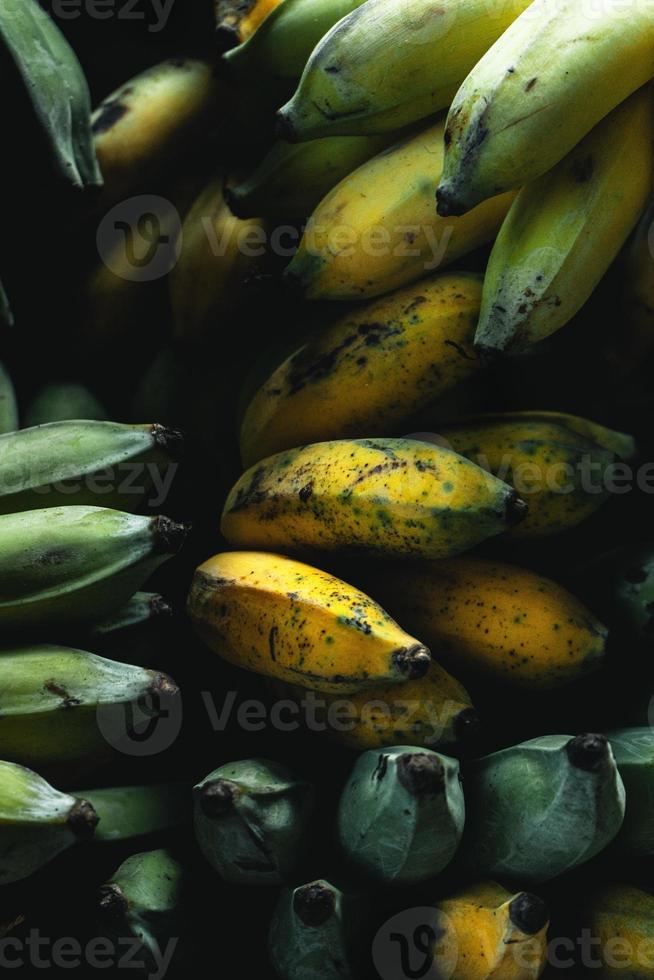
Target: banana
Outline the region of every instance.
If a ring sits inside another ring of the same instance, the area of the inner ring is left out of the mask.
[[[437,8],[428,0],[371,0],[344,18],[326,34],[311,54],[295,95],[278,113],[281,131],[288,140],[305,140],[325,136],[376,133],[400,127],[433,114],[449,105],[459,86],[480,58],[528,4],[531,0],[506,0],[493,7],[492,16],[483,0],[447,0]]]
[[[602,665],[608,631],[576,598],[552,581],[525,569],[484,559],[464,557],[436,563],[403,564],[363,570],[362,583],[406,627],[425,640],[436,658],[457,676],[486,677],[511,685],[532,689],[554,689],[585,675]]]
[[[479,311],[481,283],[477,275],[448,272],[348,311],[290,355],[270,376],[250,402],[243,419],[240,436],[242,458],[247,466],[277,452],[310,443],[350,437],[386,436],[395,433],[416,412],[480,371],[482,366],[471,345]]]
[[[17,401],[15,389],[10,375],[5,365],[0,361],[0,434],[14,431],[19,428],[19,419]]]
[[[529,183],[553,168],[608,113],[654,76],[654,17],[648,3],[641,0],[627,6],[601,0],[591,6],[571,0],[535,0],[482,57],[464,81],[450,106],[445,134],[445,159],[437,197],[440,215],[460,215],[492,195]],[[629,160],[625,155],[625,186],[633,178]]]
[[[513,894],[491,879],[472,883],[435,903],[435,922],[440,926],[434,952],[433,967],[436,975],[446,976],[451,980],[536,980],[543,972],[547,963],[547,931],[549,919],[548,908],[540,897],[523,891]]]
[[[245,42],[258,28],[263,21],[283,0],[237,0],[215,0],[214,7],[216,27],[215,38],[218,51],[222,53]]]
[[[386,885],[410,885],[434,877],[449,864],[455,854],[463,832],[465,808],[457,761],[423,748],[395,746],[381,752],[374,750],[361,754],[340,797],[337,820],[338,841],[347,861],[363,875]]]
[[[468,216],[443,220],[436,214],[433,197],[441,169],[444,124],[441,120],[370,159],[334,187],[311,215],[296,253],[284,273],[289,285],[310,299],[348,300],[369,298],[389,292],[439,269],[494,239],[514,198],[514,192],[490,199]]]
[[[88,388],[81,384],[56,382],[47,384],[41,388],[28,408],[24,421],[25,427],[32,427],[50,423],[73,420],[85,420],[108,421],[109,416],[105,408]]]
[[[510,532],[516,538],[536,538],[556,534],[578,525],[598,509],[609,497],[608,481],[621,448],[629,459],[635,452],[635,442],[627,435],[606,429],[598,424],[561,413],[523,412],[475,416],[439,429],[439,437],[446,445],[512,486],[528,504],[527,516]]]
[[[93,835],[98,819],[91,805],[84,800],[58,791],[36,773],[12,762],[0,761],[0,820],[2,827],[0,838],[0,886],[29,877],[59,854],[79,841],[87,839]]]
[[[159,483],[179,457],[181,442],[180,432],[157,425],[133,425],[89,420],[57,422],[0,435],[0,514],[14,514],[22,511],[61,506],[73,501],[79,505],[90,505],[101,500],[104,506],[127,510],[139,510],[155,479]]]
[[[640,857],[654,854],[654,734],[649,727],[614,730],[607,735],[626,791],[627,802],[624,822],[614,842],[614,848],[623,855]]]
[[[311,784],[298,779],[283,766],[262,759],[248,759],[220,766],[194,787],[194,822],[196,839],[205,858],[226,883],[256,885],[274,885],[284,881],[297,867],[307,842],[307,832],[314,806],[314,789]]]
[[[94,840],[100,842],[114,842],[134,839],[182,826],[188,823],[190,818],[187,787],[179,784],[165,783],[143,786],[133,786],[102,788],[80,791],[81,795],[92,805],[99,818],[99,823]]]
[[[654,976],[654,959],[652,952],[654,909],[654,895],[630,884],[615,883],[599,885],[588,897],[583,908],[583,917],[593,941],[593,975],[603,980],[632,980],[651,980]]]
[[[429,650],[402,630],[373,600],[363,593],[328,573],[279,555],[251,552],[231,552],[214,556],[195,571],[187,607],[195,629],[207,645],[227,661],[260,674],[327,693],[353,693],[377,685],[391,685],[425,675],[430,664]]]
[[[56,24],[34,0],[4,0],[0,13],[0,52],[5,65],[11,62],[21,81],[21,99],[30,104],[29,115],[34,117],[49,157],[49,163],[58,177],[75,188],[98,187],[102,185],[102,178],[95,155],[91,133],[89,89],[81,66],[73,50]]]
[[[622,247],[650,197],[653,176],[654,112],[652,89],[648,85],[619,106],[549,172],[522,188],[514,201],[492,249],[485,278],[481,312],[475,339],[476,346],[488,355],[517,352],[541,340],[563,327],[586,302]]]
[[[113,753],[105,737],[101,722],[102,713],[117,709],[127,710],[127,706],[141,699],[157,699],[162,692],[174,697],[179,691],[166,675],[109,660],[81,650],[49,644],[0,649],[0,671],[2,675],[2,702],[0,706],[0,755],[4,759],[39,769],[57,767],[57,772],[75,763],[97,766],[109,760]]]
[[[442,447],[410,439],[335,440],[306,446],[270,457],[246,471],[229,494],[222,514],[221,531],[234,547],[273,550],[351,550],[372,555],[441,558],[456,554],[508,529],[523,516],[526,507],[514,491],[470,461]]]
[[[647,541],[643,544],[632,545],[603,554],[595,561],[579,569],[575,577],[578,588],[585,591],[606,610],[607,620],[620,636],[626,649],[633,651],[642,663],[653,649],[654,627],[654,548]]]
[[[6,629],[32,630],[48,625],[82,623],[102,619],[123,605],[155,569],[179,550],[186,535],[186,528],[164,517],[138,516],[99,507],[70,506],[61,508],[50,508],[0,516],[0,627]]]
[[[92,624],[89,629],[89,635],[98,638],[112,637],[116,634],[123,635],[124,632],[151,622],[162,617],[169,617],[172,613],[172,608],[163,598],[160,594],[149,592],[136,592],[127,602],[106,619]]]
[[[618,833],[625,814],[625,790],[608,741],[604,735],[582,734],[577,736],[549,735],[527,741],[471,762],[463,770],[466,805],[466,825],[457,857],[457,867],[467,873],[537,882],[547,881],[591,859],[609,844]]]

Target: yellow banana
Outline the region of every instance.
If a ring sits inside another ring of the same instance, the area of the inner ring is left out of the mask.
[[[654,976],[654,896],[648,892],[628,884],[615,883],[603,886],[595,890],[587,902],[584,911],[584,924],[589,928],[595,953],[593,974],[602,980],[613,980],[617,978],[640,980],[651,980]]]
[[[257,673],[324,692],[353,692],[376,685],[390,685],[424,675],[430,664],[429,651],[400,628],[373,600],[348,584],[315,568],[272,553],[233,552],[215,555],[196,570],[188,601],[188,612],[200,637],[225,660]]]
[[[634,441],[628,436],[605,428],[597,423],[555,412],[515,412],[474,417],[440,428],[439,435],[450,448],[491,472],[515,488],[528,505],[527,516],[511,532],[514,537],[531,538],[555,534],[575,526],[595,512],[608,499],[609,491],[606,479],[610,474],[618,454],[628,458],[635,453]]]
[[[492,195],[526,184],[550,170],[610,111],[654,76],[654,13],[647,0],[626,4],[605,0],[579,4],[578,0],[534,0],[473,68],[453,100],[447,119],[445,161],[438,193],[439,212],[444,215],[462,214]]]
[[[482,369],[472,346],[481,293],[480,277],[464,273],[443,274],[358,307],[342,316],[287,358],[270,376],[248,405],[241,428],[241,453],[246,466],[276,452],[312,442],[349,437],[365,437],[395,433],[412,414]]]
[[[516,352],[548,336],[566,324],[588,299],[634,227],[651,193],[654,145],[654,107],[651,87],[647,85],[614,110],[570,153],[553,170],[521,189],[511,208],[492,249],[485,278],[481,313],[475,340],[477,347],[490,354]]]
[[[442,166],[444,125],[441,121],[375,156],[339,183],[322,201],[311,216],[297,252],[286,270],[286,278],[310,299],[363,299],[379,295],[416,280],[491,241],[496,235],[513,199],[513,194],[503,195],[486,202],[467,217],[442,220],[438,217],[434,204],[434,194]]]
[[[215,0],[214,4],[216,28],[215,37],[218,50],[224,52],[245,42],[257,29],[262,22],[283,0],[225,0]]]
[[[550,914],[542,899],[527,892],[511,893],[494,881],[484,880],[469,885],[437,902],[435,906],[438,937],[434,947],[434,967],[451,980],[535,980],[543,973],[547,963],[547,932]]]
[[[458,676],[467,677],[485,676],[503,683],[533,689],[550,689],[559,687],[601,666],[608,631],[581,602],[553,581],[525,569],[484,559],[464,557],[441,562],[386,566],[362,572],[361,583],[402,624],[426,642],[437,659]]]
[[[526,507],[515,491],[468,460],[440,446],[409,439],[337,440],[305,446],[268,458],[247,471],[230,492],[222,516],[221,531],[234,547],[280,550],[352,550],[373,555],[443,558],[463,551],[507,529],[524,515]]]

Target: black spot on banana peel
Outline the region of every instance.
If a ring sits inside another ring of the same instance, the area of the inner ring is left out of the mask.
[[[442,764],[437,757],[423,753],[401,755],[397,765],[398,779],[407,791],[416,797],[430,794],[443,793],[445,786],[445,776]]]
[[[511,901],[509,908],[509,915],[511,920],[518,929],[527,935],[534,935],[544,928],[549,919],[549,911],[544,901],[537,896],[527,892],[522,892]]]
[[[327,922],[335,912],[335,899],[334,894],[323,882],[317,881],[296,889],[293,898],[293,908],[298,917],[308,927],[315,928]]]
[[[413,680],[421,678],[427,673],[431,660],[431,655],[429,651],[425,646],[418,644],[407,649],[400,650],[393,654],[393,661],[401,674],[405,675],[408,680]]]
[[[99,821],[99,817],[92,806],[88,801],[82,799],[78,799],[69,812],[67,821],[68,825],[77,838],[82,839],[87,839],[93,836]]]

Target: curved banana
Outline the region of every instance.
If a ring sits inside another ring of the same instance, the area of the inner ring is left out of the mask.
[[[636,980],[652,980],[654,976],[654,960],[652,956],[652,923],[654,919],[654,895],[630,884],[616,883],[596,886],[586,901],[583,911],[583,918],[593,940],[593,974],[601,980],[625,980],[630,977]]]
[[[216,26],[215,39],[218,51],[222,53],[245,42],[259,27],[263,20],[284,0],[226,0],[215,0],[214,9]]]
[[[80,791],[82,796],[92,805],[99,818],[99,823],[94,839],[99,842],[112,842],[135,839],[188,824],[190,820],[190,804],[188,798],[188,786],[179,784],[165,783],[161,784],[102,788]]]
[[[75,420],[85,420],[108,421],[109,416],[105,408],[88,388],[83,385],[75,383],[57,383],[48,383],[40,389],[28,408],[24,420],[25,427],[32,427],[57,422]]]
[[[651,728],[642,727],[616,730],[607,734],[626,791],[627,801],[625,819],[613,845],[620,854],[630,856],[648,856],[654,854],[654,734]]]
[[[231,552],[217,555],[196,569],[188,601],[188,612],[196,630],[208,646],[229,662],[264,675],[327,693],[352,693],[377,685],[390,685],[425,675],[430,663],[429,650],[406,633],[368,596],[328,573],[279,555],[253,552]]]
[[[15,389],[10,375],[5,365],[0,361],[0,434],[16,431],[19,427],[19,418],[17,401]]]
[[[449,864],[456,851],[463,831],[465,808],[457,761],[429,750],[405,746],[388,748],[381,753],[375,750],[363,753],[355,765],[340,798],[337,819],[337,833],[340,846],[349,864],[366,877],[387,885],[411,885],[435,876]]]
[[[246,471],[228,495],[220,527],[225,538],[236,547],[279,550],[351,550],[372,555],[442,558],[459,553],[509,528],[523,517],[526,506],[513,489],[449,449],[410,439],[344,440],[313,444],[272,456]]]
[[[586,302],[618,253],[648,201],[652,186],[654,147],[654,95],[648,85],[615,109],[551,171],[523,188],[512,205],[491,252],[485,278],[481,312],[475,339],[477,348],[490,355],[515,352],[541,340],[563,327]]]
[[[481,57],[531,0],[506,0],[494,6],[491,16],[483,0],[446,0],[436,8],[430,0],[369,0],[363,6],[343,19],[324,36],[311,55],[294,96],[278,113],[281,132],[289,140],[306,140],[324,136],[375,133],[398,128],[433,114],[449,105],[460,84]]]
[[[462,214],[492,195],[526,184],[553,168],[610,111],[654,76],[654,15],[646,0],[627,5],[600,0],[590,5],[570,0],[534,0],[476,64],[455,96],[447,116],[445,159],[437,197],[441,215]],[[627,171],[625,183],[632,179]]]
[[[412,414],[479,372],[482,366],[471,345],[478,316],[481,287],[480,277],[471,274],[450,272],[411,286],[347,312],[293,353],[272,374],[250,402],[243,419],[240,436],[242,459],[248,466],[269,455],[310,443],[349,437],[385,436],[397,432]]]
[[[397,564],[364,570],[361,575],[363,586],[376,598],[407,628],[426,641],[435,657],[458,676],[495,678],[505,684],[534,689],[553,689],[581,677],[602,665],[608,631],[581,602],[553,581],[525,569],[484,559],[463,557],[435,563]]]
[[[610,843],[619,831],[625,812],[625,791],[608,741],[604,735],[583,734],[577,736],[549,735],[527,741],[471,762],[463,770],[466,799],[466,825],[457,857],[457,867],[467,873],[537,882],[547,881],[591,859]]]
[[[440,175],[444,125],[441,121],[373,157],[340,182],[320,203],[309,219],[297,252],[284,272],[289,284],[310,299],[351,300],[378,296],[434,272],[493,239],[506,215],[513,199],[513,193],[494,198],[463,218],[442,219],[436,213],[433,196]]]

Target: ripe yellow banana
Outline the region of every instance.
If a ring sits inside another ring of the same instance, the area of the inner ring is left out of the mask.
[[[215,0],[214,6],[216,27],[215,37],[218,50],[224,52],[245,42],[257,29],[262,22],[283,0]]]
[[[654,12],[647,0],[626,4],[605,0],[581,4],[576,0],[534,0],[473,68],[453,100],[447,119],[445,161],[438,193],[439,212],[444,215],[461,214],[492,195],[528,183],[553,168],[605,115],[654,76]]]
[[[442,120],[375,156],[339,183],[322,201],[311,216],[297,252],[286,270],[287,280],[308,298],[339,300],[363,299],[380,295],[427,275],[493,239],[508,211],[514,194],[502,195],[489,201],[462,218],[439,219],[434,206],[434,193],[442,168],[444,124]]]
[[[196,570],[188,601],[188,611],[197,632],[210,648],[228,661],[246,669],[321,692],[353,692],[376,685],[389,685],[425,675],[431,661],[428,649],[404,632],[370,597],[333,576],[312,567],[275,554],[252,552],[232,552],[216,555]]]
[[[638,980],[652,980],[654,976],[654,958],[652,954],[652,923],[654,919],[654,895],[630,884],[616,883],[596,888],[585,904],[583,911],[584,924],[590,931],[595,950],[593,974],[602,980],[617,980],[631,978]]]
[[[601,666],[608,631],[581,602],[553,581],[525,569],[484,559],[464,557],[436,563],[399,564],[364,570],[359,583],[408,629],[428,644],[436,659],[463,679],[484,676],[524,688],[547,689],[559,687]]]
[[[298,349],[273,372],[248,405],[241,428],[241,453],[246,466],[276,452],[309,443],[349,437],[365,437],[394,434],[412,414],[482,369],[472,346],[481,293],[480,277],[460,272],[437,276],[351,310]]]
[[[485,278],[481,313],[475,341],[477,347],[490,354],[515,352],[543,339],[565,325],[587,300],[618,253],[645,206],[651,192],[654,148],[654,101],[651,86],[644,87],[615,109],[554,169],[521,189],[509,212],[492,249]]]
[[[515,488],[528,505],[527,516],[511,532],[514,537],[531,538],[555,534],[575,526],[592,514],[607,500],[609,493],[606,479],[618,455],[629,458],[636,452],[632,437],[605,428],[599,424],[562,413],[525,411],[474,417],[440,428],[439,436],[450,448],[491,472]]]
[[[290,140],[304,140],[324,136],[383,132],[431,115],[449,105],[460,84],[479,59],[528,4],[531,0],[503,0],[490,11],[483,0],[447,0],[435,7],[432,0],[369,0],[363,6],[343,19],[324,36],[311,55],[295,95],[279,114],[281,132]]]
[[[526,507],[514,490],[468,460],[440,446],[409,439],[337,440],[305,446],[269,457],[246,472],[230,492],[222,516],[221,531],[234,547],[288,551],[299,550],[350,550],[374,555],[440,558],[459,553],[490,537],[506,530],[523,517]]]

